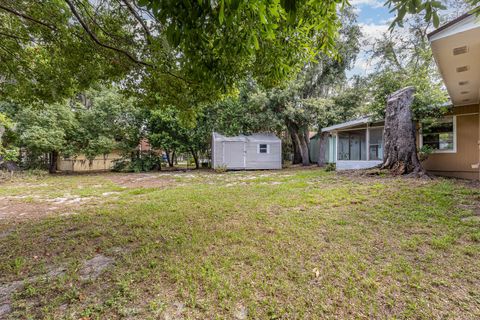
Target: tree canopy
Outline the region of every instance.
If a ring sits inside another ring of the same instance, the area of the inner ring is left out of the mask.
[[[190,108],[204,101],[209,101],[234,88],[238,81],[248,75],[265,85],[273,85],[293,76],[306,61],[311,61],[321,52],[332,56],[336,54],[335,41],[340,24],[338,12],[348,1],[343,0],[309,1],[305,0],[289,1],[241,1],[237,0],[199,1],[124,0],[118,1],[58,0],[44,2],[22,0],[5,0],[0,3],[0,90],[2,95],[21,100],[39,100],[54,102],[87,89],[93,83],[104,80],[123,83],[125,88],[138,94],[152,94],[164,105],[172,104],[178,107]]]

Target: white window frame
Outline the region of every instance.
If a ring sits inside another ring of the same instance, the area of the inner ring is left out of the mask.
[[[453,124],[453,149],[447,150],[442,150],[436,149],[432,150],[432,153],[436,153],[440,154],[445,153],[457,153],[457,116],[453,114],[452,118]],[[420,120],[419,125],[419,129],[420,127],[419,134],[419,147],[422,148],[423,146],[423,136],[422,123]],[[447,120],[447,117],[443,118]]]
[[[258,143],[257,148],[257,154],[270,154],[270,144],[264,143]],[[261,153],[260,150],[260,145],[266,145],[267,149],[267,152],[265,153]]]

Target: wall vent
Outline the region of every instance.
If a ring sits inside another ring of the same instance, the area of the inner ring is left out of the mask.
[[[460,81],[459,84],[460,86],[464,86],[470,83],[468,82],[470,81]]]
[[[468,52],[468,47],[466,46],[461,46],[463,47],[458,47],[453,49],[453,54],[454,56],[464,54]]]
[[[465,72],[469,70],[469,67],[467,66],[460,66],[462,67],[457,67],[456,69],[457,73]]]

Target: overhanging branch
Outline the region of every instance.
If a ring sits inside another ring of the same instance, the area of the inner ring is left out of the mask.
[[[135,18],[142,27],[144,31],[146,36],[146,40],[148,44],[151,44],[151,42],[150,38],[152,37],[150,32],[145,22],[137,12],[129,0],[121,0],[127,7],[130,12]]]
[[[111,46],[100,41],[97,36],[93,33],[80,15],[70,0],[65,0],[71,11],[81,25],[82,27],[92,40],[98,45],[107,49],[115,51],[124,55],[134,63],[150,67],[154,67],[153,65],[143,61],[136,59],[132,54],[125,50]]]
[[[39,20],[25,14],[12,9],[4,6],[5,5],[0,4],[0,9],[1,9],[15,15],[20,17],[24,19],[41,25],[48,28],[53,31],[57,30],[56,29],[55,27]]]
[[[154,65],[138,59],[129,52],[125,50],[103,43],[96,35],[88,26],[79,13],[73,4],[70,0],[65,0],[70,9],[72,13],[76,18],[90,38],[98,45],[102,47],[122,54],[126,56],[130,60],[135,63],[141,65],[155,69],[158,68]],[[164,73],[183,81],[189,84],[193,83],[189,81],[168,71],[164,71]]]

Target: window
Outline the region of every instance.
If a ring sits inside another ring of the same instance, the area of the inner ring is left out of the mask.
[[[266,144],[259,144],[258,151],[258,153],[264,153],[264,154],[268,153],[268,145]]]
[[[430,146],[434,151],[439,152],[456,152],[456,141],[455,143],[456,135],[456,127],[455,122],[456,118],[454,116],[450,116],[439,120],[428,120],[422,121],[421,127],[422,127],[420,139],[420,146]]]
[[[369,130],[369,160],[383,160],[383,128],[372,128],[370,129]]]
[[[341,132],[338,133],[338,150],[337,154],[338,160],[366,160],[366,129],[356,130]]]

